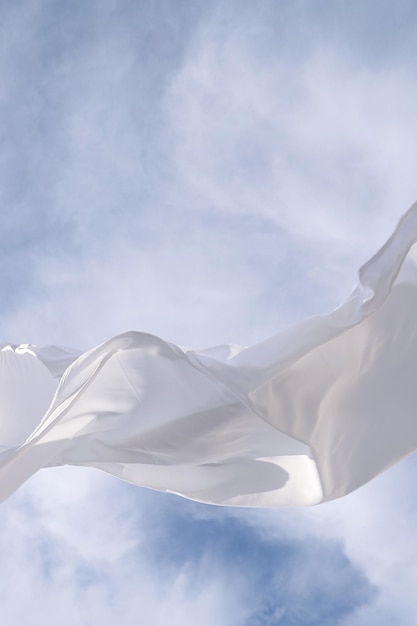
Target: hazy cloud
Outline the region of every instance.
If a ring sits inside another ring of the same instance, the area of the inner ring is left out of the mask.
[[[83,349],[129,328],[156,333],[179,343],[201,346],[230,341],[246,344],[263,339],[293,321],[337,305],[355,280],[355,270],[384,240],[416,195],[415,70],[415,6],[410,2],[308,2],[276,3],[168,2],[27,0],[17,4],[0,1],[0,108],[3,121],[0,138],[1,317],[3,341],[73,344]],[[407,625],[414,619],[415,537],[416,507],[412,500],[415,461],[411,458],[361,490],[339,502],[312,509],[292,511],[247,511],[214,509],[130,487],[95,473],[70,468],[43,471],[1,507],[0,587],[4,620],[11,624],[58,621],[63,624],[149,624],[265,626],[279,624]]]

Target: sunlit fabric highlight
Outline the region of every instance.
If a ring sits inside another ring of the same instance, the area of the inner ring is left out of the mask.
[[[206,350],[189,350],[142,332],[127,332],[83,354],[56,346],[2,345],[0,355],[0,500],[7,497],[40,468],[65,464],[95,467],[138,485],[213,504],[263,507],[309,505],[340,497],[364,484],[389,466],[417,449],[417,427],[415,416],[417,401],[417,247],[417,203],[402,219],[393,235],[375,256],[359,270],[359,283],[347,300],[331,314],[310,319],[289,330],[252,347],[220,346]]]

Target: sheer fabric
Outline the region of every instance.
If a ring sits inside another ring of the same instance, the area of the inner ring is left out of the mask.
[[[0,354],[0,499],[4,499],[40,468],[65,464],[92,466],[139,485],[213,504],[266,507],[314,504],[342,496],[360,486],[394,463],[417,449],[417,386],[415,378],[417,359],[417,250],[417,203],[402,219],[393,235],[375,256],[360,269],[358,285],[347,300],[330,315],[309,319],[294,328],[241,351],[234,346],[220,346],[205,350],[187,350],[146,333],[128,331],[83,354],[56,346],[3,345]]]

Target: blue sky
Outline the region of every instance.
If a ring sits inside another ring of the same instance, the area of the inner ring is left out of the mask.
[[[227,342],[250,345],[310,315],[328,311],[350,292],[359,266],[384,242],[400,216],[417,197],[415,166],[417,154],[416,85],[417,11],[413,1],[385,2],[225,1],[27,0],[18,3],[0,2],[0,226],[1,342],[58,343],[86,349],[120,332],[132,329],[154,333],[182,345],[201,347]],[[25,626],[33,623],[216,626],[374,626],[414,623],[417,607],[414,584],[417,574],[416,507],[414,487],[415,460],[411,457],[360,490],[339,501],[308,509],[253,511],[210,507],[132,487],[93,471],[70,468],[43,470],[0,507],[0,588],[2,620],[7,624]]]

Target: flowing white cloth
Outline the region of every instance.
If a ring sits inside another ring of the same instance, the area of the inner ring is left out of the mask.
[[[68,464],[96,467],[133,483],[208,503],[260,507],[314,504],[342,496],[360,486],[404,456],[417,449],[417,246],[417,202],[404,216],[391,238],[359,272],[359,283],[346,302],[329,315],[310,319],[290,330],[243,350],[226,345],[207,350],[186,350],[146,333],[130,332],[118,336],[82,355],[62,348],[25,345],[2,347],[0,354],[0,499],[4,499],[41,467]]]

